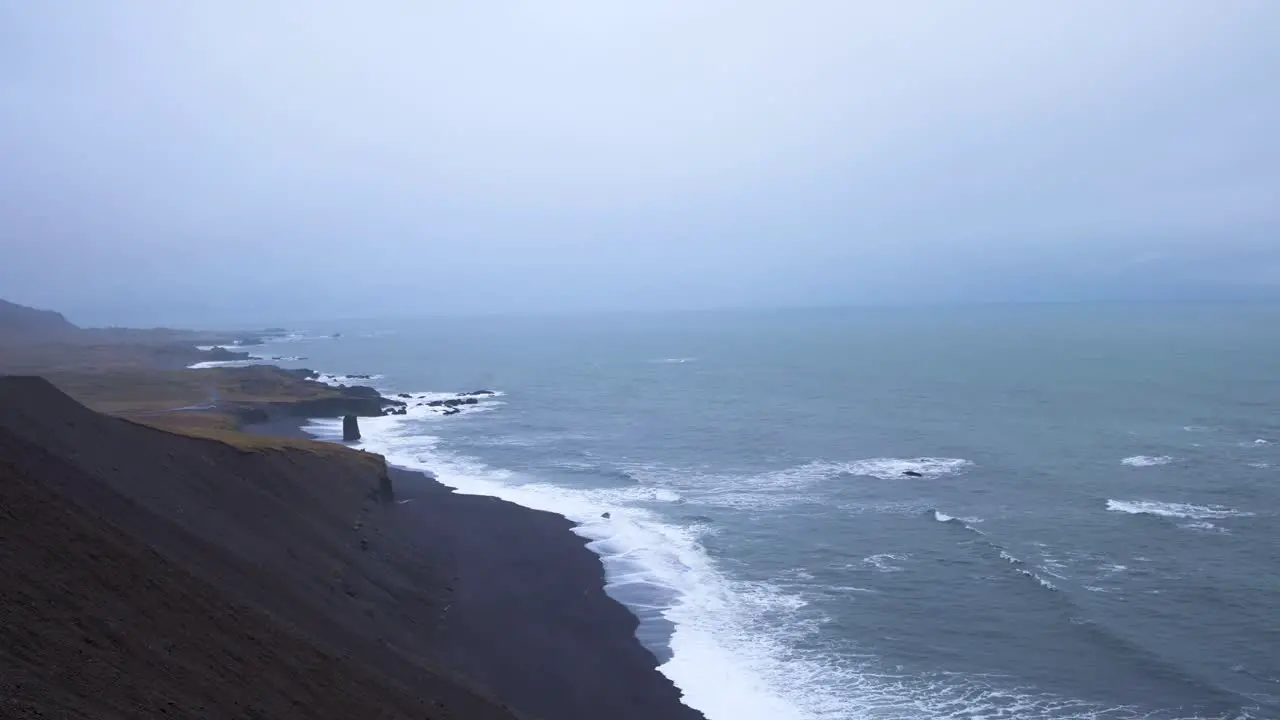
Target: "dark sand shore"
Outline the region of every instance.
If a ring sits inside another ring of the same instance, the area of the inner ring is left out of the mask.
[[[636,640],[637,618],[604,592],[604,566],[564,517],[488,497],[458,494],[422,473],[392,467],[390,471],[396,502],[370,517],[370,551],[421,562],[448,593],[444,604],[420,609],[432,632],[414,637],[399,635],[397,645],[459,672],[519,710],[541,717],[623,720],[695,720],[704,716],[679,702],[680,692],[656,669],[657,659]],[[284,419],[247,427],[254,434],[306,438],[298,420]]]

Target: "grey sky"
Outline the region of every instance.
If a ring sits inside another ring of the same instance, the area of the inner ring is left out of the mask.
[[[453,312],[1124,297],[1277,297],[1280,283],[1280,2],[1223,0],[939,2],[571,1],[477,3],[49,0],[0,0],[0,297],[63,309],[84,322],[159,322]]]

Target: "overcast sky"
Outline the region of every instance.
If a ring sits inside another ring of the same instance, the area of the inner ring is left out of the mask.
[[[83,323],[189,322],[482,312],[1116,298],[1280,297],[1280,1],[1152,0],[961,2],[718,0],[471,2],[0,0],[0,298],[61,309]]]

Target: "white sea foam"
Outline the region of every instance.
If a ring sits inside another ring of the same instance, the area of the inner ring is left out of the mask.
[[[641,483],[673,487],[707,505],[740,509],[775,509],[815,501],[811,494],[804,492],[806,488],[842,478],[873,477],[884,480],[909,480],[934,479],[961,471],[972,464],[968,460],[948,458],[874,458],[847,462],[815,461],[792,467],[763,473],[713,474],[690,468],[676,468],[646,464],[628,465],[624,467],[627,473]],[[920,473],[920,477],[902,475],[908,470]]]
[[[899,572],[905,569],[892,563],[906,561],[910,556],[905,555],[886,553],[881,553],[864,558],[863,563],[871,566],[880,572]]]
[[[983,519],[978,517],[955,517],[934,509],[933,514],[936,521],[945,523],[953,521],[958,521],[966,525],[978,524],[983,522]]]
[[[856,461],[838,466],[840,472],[856,476],[868,476],[880,479],[889,479],[910,478],[909,472],[920,473],[923,477],[932,479],[956,473],[971,465],[971,461],[955,458],[920,457],[908,459],[898,458],[876,458]]]
[[[320,373],[314,380],[321,383],[337,387],[342,387],[366,385],[370,385],[372,382],[384,378],[379,374],[357,375],[349,375]],[[453,393],[443,394],[449,397],[455,396]]]
[[[1227,530],[1207,521],[1201,520],[1192,521],[1180,524],[1179,527],[1187,529],[1214,532],[1224,534],[1228,534]]]
[[[1015,717],[1028,719],[1099,716],[1100,707],[1043,694],[995,686],[985,678],[941,673],[930,676],[892,674],[869,658],[824,651],[797,652],[796,645],[820,646],[822,618],[803,596],[773,584],[735,580],[706,552],[701,541],[711,530],[703,524],[677,525],[665,520],[657,506],[679,502],[687,486],[676,484],[645,484],[605,489],[573,489],[542,482],[450,452],[429,431],[417,407],[410,407],[408,415],[362,419],[362,448],[383,454],[396,465],[433,471],[440,481],[462,493],[496,496],[527,507],[555,512],[571,519],[602,560],[610,588],[625,594],[628,586],[642,584],[661,590],[657,595],[670,601],[631,606],[640,616],[655,612],[674,625],[669,642],[672,657],[659,668],[682,690],[685,702],[713,720],[833,720],[860,717],[900,718]],[[748,493],[773,486],[795,490],[810,483],[827,481],[845,471],[830,463],[755,476]],[[865,565],[883,572],[894,572],[909,556],[886,553],[865,558]],[[342,427],[336,420],[317,420],[307,429],[328,440],[340,437]],[[960,470],[965,461],[920,466],[941,474]],[[851,585],[838,590],[853,593],[878,592]]]
[[[661,668],[685,691],[686,701],[712,718],[813,718],[796,703],[822,702],[822,695],[799,697],[800,686],[789,688],[771,675],[790,671],[780,659],[780,647],[760,631],[766,618],[795,613],[807,604],[802,598],[767,584],[733,582],[722,574],[702,548],[700,539],[707,530],[699,526],[681,527],[662,522],[643,503],[679,501],[679,494],[665,488],[638,486],[609,489],[575,490],[535,481],[438,450],[438,440],[416,434],[420,429],[397,416],[373,419],[360,447],[384,454],[396,465],[434,469],[439,480],[463,493],[497,496],[524,506],[560,513],[577,523],[576,532],[589,539],[589,547],[602,557],[610,587],[616,589],[640,582],[661,589],[673,600],[670,606],[651,608],[676,625],[669,643],[674,657]],[[716,666],[719,682],[707,683],[705,670]],[[819,666],[805,672],[822,673]],[[840,685],[831,683],[833,693]]]
[[[1201,520],[1254,516],[1253,512],[1248,512],[1217,505],[1200,505],[1140,500],[1121,500],[1107,499],[1106,508],[1111,511],[1132,514],[1143,514],[1171,518]]]
[[[1140,455],[1123,458],[1121,461],[1122,464],[1133,467],[1147,467],[1165,465],[1173,462],[1174,458],[1170,456],[1149,456]]]
[[[654,364],[683,364],[696,362],[698,358],[690,357],[680,357],[678,358],[666,358],[650,360],[649,363]]]
[[[1033,571],[1026,569],[1018,569],[1019,573],[1034,580],[1042,587],[1051,591],[1057,591],[1058,589],[1055,584],[1045,579]]]
[[[205,361],[192,364],[186,367],[189,369],[207,369],[225,367],[244,367],[252,365],[261,364],[262,360],[249,359],[244,360],[218,361]]]

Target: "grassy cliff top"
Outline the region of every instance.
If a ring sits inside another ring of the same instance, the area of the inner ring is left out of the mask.
[[[177,410],[219,404],[282,403],[343,397],[339,389],[303,378],[297,373],[272,366],[257,366],[165,371],[124,369],[101,372],[47,372],[41,374],[73,398],[95,410],[115,414]]]

